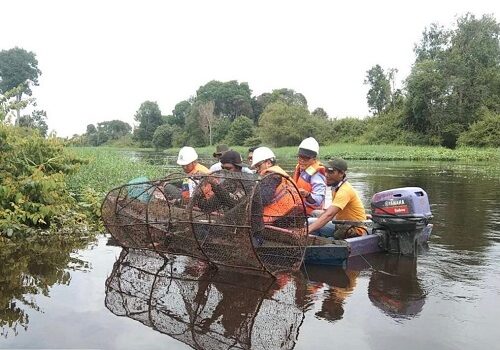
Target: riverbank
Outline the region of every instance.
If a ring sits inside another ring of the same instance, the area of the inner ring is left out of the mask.
[[[77,173],[70,177],[70,185],[71,189],[91,188],[98,193],[100,199],[111,189],[127,182],[136,177],[144,176],[153,179],[163,178],[171,167],[181,171],[174,163],[179,149],[169,149],[162,152],[156,152],[151,149],[133,149],[117,148],[89,147],[87,148],[68,148],[67,150],[87,160],[87,164],[82,165]],[[441,147],[428,147],[365,145],[367,146],[342,144],[323,146],[320,151],[320,158],[324,160],[334,157],[342,157],[351,161],[402,161],[439,162],[450,163],[441,167],[447,169],[461,168],[466,167],[483,177],[498,177],[500,173],[500,149],[486,149],[462,148],[455,150],[446,149]],[[295,160],[297,147],[283,147],[274,149],[276,156],[280,162],[290,162]],[[212,154],[215,147],[205,147],[196,149],[203,160],[213,159]],[[242,153],[245,160],[248,148],[236,146],[235,149]]]
[[[347,144],[335,144],[320,147],[320,159],[328,159],[332,157],[341,157],[350,160],[421,160],[444,161],[463,161],[500,162],[500,149],[496,148],[458,148],[454,150],[442,147],[391,145],[369,145]],[[297,146],[288,147],[272,148],[278,158],[289,158],[296,157],[297,151]],[[215,146],[210,147],[196,148],[200,156],[211,157],[214,150]],[[232,148],[246,155],[248,147],[236,146]],[[167,155],[177,155],[178,148],[164,150]]]

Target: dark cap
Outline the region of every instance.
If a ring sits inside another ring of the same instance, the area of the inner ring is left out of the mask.
[[[346,172],[348,168],[347,163],[344,159],[340,158],[332,158],[325,164],[325,168],[328,170],[339,170],[343,172]]]
[[[223,153],[219,160],[221,164],[229,163],[239,167],[243,167],[247,165],[243,164],[241,156],[239,152],[232,150],[230,150]]]
[[[227,145],[223,144],[216,146],[216,150],[213,154],[213,157],[216,157],[221,155],[225,152],[229,150],[229,147]]]
[[[317,153],[312,150],[307,149],[303,148],[299,148],[298,151],[298,155],[310,158],[315,158],[317,155]]]

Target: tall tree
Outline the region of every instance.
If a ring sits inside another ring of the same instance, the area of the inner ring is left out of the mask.
[[[309,111],[304,106],[289,105],[281,101],[269,104],[262,114],[259,123],[260,127],[259,130],[262,141],[277,146],[287,146],[298,145],[303,138],[313,135],[316,130],[311,130],[312,125]]]
[[[380,114],[386,107],[390,103],[391,99],[391,89],[389,80],[383,70],[381,66],[377,64],[369,70],[367,71],[367,75],[364,83],[371,86],[367,94],[367,103],[371,111],[375,114]]]
[[[97,130],[95,126],[95,125],[92,124],[88,124],[86,128],[86,134],[91,135],[89,134],[93,134],[97,132]]]
[[[326,111],[323,108],[319,107],[318,107],[311,113],[312,115],[322,119],[328,119],[328,115]]]
[[[452,35],[452,31],[446,30],[443,26],[433,23],[428,27],[430,28],[425,28],[422,34],[422,38],[419,44],[415,46],[414,51],[416,55],[416,62],[419,62],[427,60],[433,60],[435,61],[444,59],[444,56],[450,42],[450,36]]]
[[[411,73],[406,82],[407,93],[406,114],[406,123],[410,128],[434,137],[437,143],[454,148],[459,134],[465,130],[479,118],[481,108],[485,107],[493,111],[500,111],[500,96],[497,91],[500,86],[500,25],[492,16],[486,15],[479,19],[469,13],[458,19],[456,29],[447,32],[435,25],[425,31],[420,45],[415,48],[417,57]]]
[[[17,102],[21,102],[23,93],[31,97],[32,94],[31,85],[38,86],[38,78],[41,74],[36,56],[33,52],[29,52],[21,48],[16,47],[12,49],[0,51],[0,93],[4,94],[8,91],[17,87],[21,87],[15,97]],[[18,106],[17,111],[17,117],[20,117],[20,109]]]
[[[108,121],[98,123],[97,131],[106,135],[106,138],[110,140],[115,140],[130,133],[132,129],[129,124],[120,120],[114,120]]]
[[[184,128],[186,136],[182,141],[184,141],[183,145],[188,145],[194,147],[206,146],[208,143],[207,134],[207,130],[202,128],[203,123],[202,123],[198,108],[191,108],[189,115],[187,115]]]
[[[200,123],[203,130],[206,130],[206,134],[208,135],[209,145],[212,146],[212,135],[214,123],[216,118],[214,114],[215,105],[214,101],[208,101],[199,103],[197,107],[198,109]]]
[[[157,127],[162,124],[162,119],[161,112],[156,102],[148,101],[144,101],[141,105],[139,109],[136,113],[134,118],[139,124],[134,131],[134,139],[135,139],[145,146],[149,146],[153,138],[154,133]]]
[[[292,89],[284,88],[279,89],[275,89],[270,93],[266,92],[252,99],[252,103],[254,110],[254,120],[257,121],[259,120],[261,115],[267,106],[272,103],[279,102],[283,103],[290,106],[298,106],[307,109],[308,105],[307,101],[304,95],[296,92]]]
[[[155,131],[153,137],[152,143],[156,149],[167,148],[172,147],[172,143],[174,134],[179,133],[180,129],[178,126],[165,124],[158,127]]]
[[[251,91],[247,82],[239,83],[235,80],[226,82],[222,82],[213,80],[198,89],[196,95],[196,101],[203,102],[214,101],[215,105],[214,114],[221,117],[228,117],[232,122],[237,116],[244,115],[253,115]]]
[[[277,102],[283,102],[288,105],[293,106],[297,106],[301,107],[308,108],[308,104],[306,99],[304,95],[300,93],[296,92],[292,89],[284,88],[276,89],[272,91],[270,99],[270,103]]]
[[[187,116],[190,112],[191,107],[191,103],[188,101],[181,101],[175,105],[174,109],[172,112],[172,117],[174,118],[170,118],[171,124],[176,125],[183,127],[185,125],[185,121]]]
[[[230,145],[238,145],[240,146],[245,144],[246,139],[250,138],[250,137],[254,136],[254,132],[253,121],[247,117],[241,116],[236,118],[229,128],[226,138],[226,143]]]

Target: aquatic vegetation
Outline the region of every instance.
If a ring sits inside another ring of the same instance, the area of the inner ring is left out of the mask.
[[[369,145],[347,144],[334,144],[320,147],[320,156],[323,160],[332,157],[342,157],[346,159],[369,160],[421,160],[444,161],[500,161],[500,149],[494,149],[460,148],[454,150],[442,147],[418,146],[390,145]],[[277,157],[292,157],[296,156],[296,147],[283,147],[276,150]]]
[[[443,147],[425,146],[383,145],[368,145],[337,143],[339,144],[321,145],[320,150],[320,159],[326,159],[333,157],[342,157],[346,159],[367,160],[421,160],[444,161],[465,161],[469,162],[482,161],[500,162],[500,149],[496,148],[484,148],[460,147],[455,150]],[[297,146],[272,148],[276,155],[279,159],[295,158],[297,154]],[[215,146],[210,147],[196,148],[199,155],[201,156],[211,157]],[[238,151],[243,155],[246,155],[248,147],[230,147]],[[173,156],[177,154],[178,149],[167,149],[164,154]]]

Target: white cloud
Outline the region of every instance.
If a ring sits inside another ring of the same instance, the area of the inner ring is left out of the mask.
[[[425,27],[436,21],[449,27],[458,16],[470,11],[478,16],[491,12],[499,18],[500,6],[496,0],[464,1],[424,1],[403,4],[399,1],[354,1],[344,4],[328,1],[171,1],[34,1],[3,2],[0,50],[18,46],[36,53],[42,73],[39,87],[33,89],[39,108],[47,110],[49,128],[64,136],[85,132],[87,124],[116,119],[132,123],[135,112],[145,100],[157,101],[163,114],[169,114],[177,102],[194,95],[198,87],[213,79],[224,81],[235,80],[248,82],[255,95],[285,86],[305,95],[311,110],[322,106],[332,117],[361,116],[368,113],[365,96],[367,89],[363,82],[367,70],[377,63],[386,69],[393,67],[399,70],[397,78],[402,79],[408,75],[414,59],[413,48]]]

